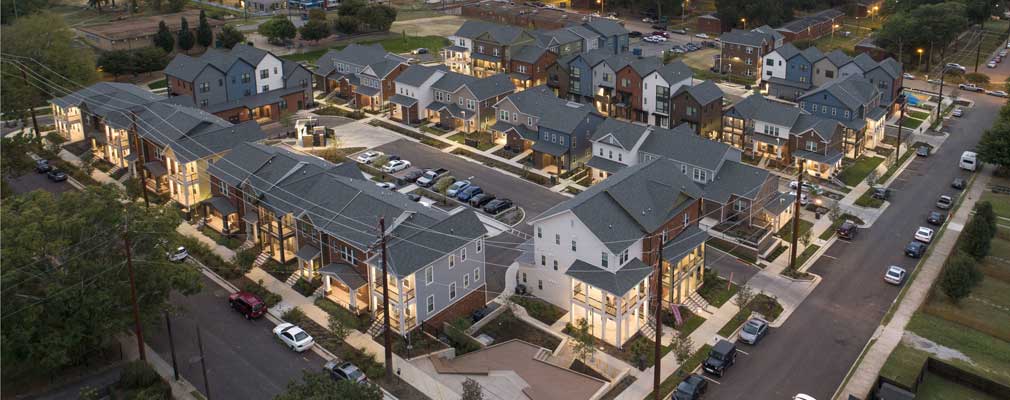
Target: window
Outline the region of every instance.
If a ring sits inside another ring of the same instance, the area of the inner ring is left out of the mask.
[[[844,117],[846,118],[850,118],[850,111],[846,110],[844,112]]]
[[[613,152],[612,150],[608,150],[608,157],[609,159],[613,159]]]
[[[299,81],[299,83],[300,87],[305,88],[307,87],[307,83],[308,81],[304,79],[303,79]]]
[[[476,241],[476,251],[478,254],[482,252],[483,246],[483,236]]]
[[[538,280],[538,290],[543,290],[543,287],[542,280]]]
[[[703,182],[701,183],[707,182],[707,171],[703,169],[698,168],[694,168],[693,171],[693,179],[698,182]]]
[[[199,90],[201,93],[205,93],[210,91],[210,86],[208,82],[202,82],[201,84],[200,82]]]
[[[200,102],[200,106],[203,107],[209,106],[208,105],[209,103],[208,99],[202,99]]]
[[[464,274],[463,279],[463,284],[464,288],[468,288],[470,283],[469,274]]]
[[[618,153],[618,161],[623,161],[622,158],[622,153]]]
[[[425,280],[426,285],[433,283],[434,279],[433,274],[433,266],[428,266],[425,270],[424,274]]]
[[[448,262],[449,268],[450,268],[454,267],[455,263],[455,255],[449,255]]]
[[[745,49],[745,53],[748,54],[752,54],[753,52],[753,48],[751,47],[746,47]]]
[[[224,81],[223,79],[219,79],[218,81],[219,85],[220,86],[218,87],[223,86],[223,81]]]
[[[685,212],[683,215],[683,226],[686,227],[688,226],[690,222],[690,218],[688,213]]]
[[[507,121],[509,118],[509,112],[506,110],[501,110],[500,115],[500,119]]]
[[[269,70],[265,69],[260,71],[260,77],[261,79],[265,79],[269,77]]]
[[[542,266],[546,266],[546,257],[545,255],[541,255],[541,264]]]
[[[429,295],[426,300],[426,309],[429,314],[433,312],[434,310],[434,295]]]
[[[352,264],[356,262],[354,250],[347,245],[343,245],[341,249],[341,258],[346,261]]]
[[[806,143],[806,150],[814,152],[817,151],[817,142],[812,140],[808,140]]]
[[[564,136],[560,136],[559,139],[559,144],[561,145],[565,145],[565,138]]]
[[[262,87],[262,91],[264,92],[269,91],[269,85],[263,85]]]
[[[775,65],[774,60],[773,58],[768,58],[766,62],[766,64],[770,66],[774,66]],[[771,75],[771,71],[769,71],[768,75]]]
[[[577,251],[577,243],[575,239],[574,238],[571,242],[571,251]]]
[[[499,56],[500,49],[496,47],[493,50],[493,55],[495,56]]]
[[[527,117],[527,125],[531,125],[530,126],[534,125],[533,121],[533,117],[529,116],[531,117]]]
[[[620,253],[619,258],[619,265],[623,265],[624,264],[628,261],[629,257],[629,253],[628,249],[626,249]]]
[[[219,191],[222,196],[227,196],[228,194],[228,187],[225,181],[219,181]]]
[[[746,200],[740,199],[738,199],[734,204],[733,208],[735,212],[742,212],[746,209],[747,205],[747,204]]]
[[[527,283],[527,273],[525,272],[523,272],[522,277],[522,281],[523,283]]]
[[[681,170],[684,175],[687,175],[687,165],[685,164],[681,164]]]
[[[601,146],[599,149],[599,156],[601,156],[601,158],[604,154],[604,150]]]
[[[836,116],[837,114],[837,109],[836,107],[832,107],[831,110],[831,114],[832,116]]]
[[[251,80],[251,74],[247,73],[243,73],[241,79],[242,83],[249,83]]]
[[[480,270],[479,268],[475,268],[473,273],[473,277],[475,283],[479,281],[480,279]]]
[[[686,114],[689,116],[693,116],[697,115],[697,108],[688,106],[687,108],[686,106]]]
[[[554,271],[558,271],[558,262],[557,260],[553,260],[553,267]]]
[[[278,69],[275,65],[274,70],[274,74],[277,74],[278,73]]]
[[[608,266],[609,259],[608,255],[606,251],[602,251],[604,252],[601,252],[601,265],[603,268],[607,268]]]
[[[560,234],[555,234],[555,244],[558,245],[560,244]]]
[[[825,70],[824,73],[825,77],[830,78],[834,78],[835,73],[834,72],[834,71],[829,70]]]
[[[453,282],[449,284],[449,296],[450,300],[455,299],[457,293],[456,292],[456,284],[457,283]]]
[[[605,72],[604,72],[602,76],[602,80],[605,82],[609,82],[611,77],[609,73]]]
[[[538,238],[542,238],[542,227],[537,226],[537,236]]]
[[[622,83],[621,86],[624,87],[629,87],[630,85],[630,80],[625,78],[626,79],[622,79]]]
[[[461,251],[460,256],[460,260],[462,261],[466,261],[466,255],[467,257],[466,248],[462,248]]]

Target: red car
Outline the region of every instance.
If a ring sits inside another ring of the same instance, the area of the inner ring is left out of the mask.
[[[657,36],[661,36],[665,38],[669,38],[670,37],[668,32],[662,31],[656,31],[652,32],[652,35]]]
[[[241,314],[247,319],[253,319],[258,318],[264,315],[267,309],[265,302],[254,294],[244,291],[240,291],[230,295],[228,299],[230,306]]]

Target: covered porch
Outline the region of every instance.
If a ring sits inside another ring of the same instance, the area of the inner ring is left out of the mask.
[[[839,152],[832,155],[826,155],[819,153],[802,150],[797,150],[793,153],[794,159],[794,166],[800,169],[801,163],[805,172],[810,175],[823,179],[829,179],[840,171],[844,154]]]
[[[157,194],[162,194],[167,193],[169,188],[168,183],[167,169],[163,161],[159,160],[147,162],[142,166],[146,172],[144,181],[146,189]]]
[[[516,154],[529,150],[537,139],[537,132],[521,124],[515,125],[502,121],[498,121],[489,128],[494,136],[495,144],[505,144],[504,149]]]
[[[709,237],[707,233],[695,225],[684,230],[676,237],[666,243],[663,248],[662,283],[662,299],[669,307],[684,304],[688,298],[696,292],[703,282],[705,261],[705,242]]]
[[[565,273],[571,278],[571,293],[570,322],[575,325],[582,318],[588,322],[591,334],[607,343],[620,348],[643,327],[647,325],[648,317],[649,279],[654,269],[637,258],[632,260],[615,273],[600,268],[580,260],[576,260]]]
[[[568,147],[556,143],[546,142],[541,140],[536,142],[532,147],[533,153],[534,166],[548,173],[559,174],[563,173],[571,168],[569,151]]]
[[[759,133],[753,133],[750,137],[750,149],[753,156],[757,159],[767,157],[772,160],[779,161],[788,158],[788,141],[783,139]]]
[[[357,108],[370,110],[371,111],[378,111],[383,108],[384,105],[381,99],[381,91],[377,88],[359,85],[354,87],[354,101]]]
[[[344,263],[330,263],[318,269],[318,273],[323,279],[324,292],[327,298],[357,314],[368,311],[370,306],[367,279],[363,276],[351,265]]]
[[[208,227],[224,235],[240,233],[242,229],[237,208],[233,205],[229,199],[221,196],[213,196],[201,202],[205,222]]]
[[[435,123],[441,128],[447,130],[451,130],[458,129],[469,134],[477,130],[476,112],[462,109],[454,103],[450,104],[432,102],[426,109],[426,113],[429,120]]]
[[[390,118],[396,121],[408,124],[416,124],[422,122],[421,116],[418,111],[418,103],[417,99],[398,94],[391,97],[390,100],[392,107]]]

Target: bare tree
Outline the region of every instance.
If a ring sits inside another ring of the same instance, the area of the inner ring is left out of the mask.
[[[692,340],[689,335],[687,335],[682,332],[677,332],[671,343],[671,350],[679,364],[683,364],[693,353],[693,349],[694,345]]]
[[[734,304],[736,304],[739,308],[743,309],[753,300],[754,296],[754,292],[750,287],[746,285],[741,285],[739,289],[734,300]]]

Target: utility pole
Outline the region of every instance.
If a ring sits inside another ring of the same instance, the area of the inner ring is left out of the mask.
[[[167,328],[167,332],[169,341],[172,360],[172,363],[174,378],[177,382],[179,379],[179,375],[176,358],[176,354],[174,344],[174,337],[173,339],[171,324],[169,315],[167,311],[165,311],[164,314],[165,319]]]
[[[933,47],[933,42],[931,39],[927,60],[927,69],[926,67],[927,75],[929,72],[931,67],[931,63]]]
[[[984,31],[979,31],[979,39],[977,48],[976,53],[976,57],[974,69],[974,72],[977,73],[980,59],[980,54],[982,42],[984,38]]]
[[[805,160],[801,159],[797,159],[800,161],[800,169],[797,182],[797,193],[794,202],[794,212],[792,224],[792,239],[791,248],[790,269],[795,270],[799,267],[796,263],[797,255],[797,250],[799,234],[799,221],[801,209],[801,202],[803,191],[803,176],[805,173]]]
[[[896,154],[895,163],[897,164],[900,159],[900,153],[902,141],[903,124],[905,119],[905,113],[907,102],[907,98],[902,94],[901,100],[897,139]]]
[[[943,97],[943,93],[944,79],[947,68],[943,66],[940,71],[940,75],[939,98],[936,109],[937,114],[936,117],[936,121],[941,121],[941,113]]]
[[[149,209],[150,204],[146,187],[146,167],[144,167],[147,159],[146,154],[146,146],[143,146],[142,140],[139,135],[139,128],[136,121],[136,114],[131,111],[131,117],[133,129],[135,133],[133,136],[134,147],[137,152],[138,165],[134,166],[137,173],[139,182],[139,189],[141,190],[145,205],[145,209]],[[128,131],[126,135],[130,135]]]
[[[202,343],[202,337],[200,327],[197,323],[196,329],[201,366],[205,389],[207,399],[210,400],[212,399],[207,372],[205,359],[204,350]]]
[[[132,261],[131,245],[128,232],[128,216],[127,221],[124,227],[124,232],[123,237],[130,283],[132,306],[135,325],[135,333],[137,337],[138,350],[140,359],[146,361],[146,354],[139,312],[139,306],[137,300],[135,278]]]
[[[29,106],[29,112],[32,120],[34,131],[35,129],[36,137],[39,141],[42,139],[34,107]],[[29,85],[29,81],[26,73],[23,66],[19,65],[19,69],[21,73],[23,79],[26,85]]]
[[[390,324],[389,299],[387,276],[388,276],[386,238],[384,217],[380,217],[379,222],[379,232],[381,236],[382,281],[383,289],[384,331],[385,363],[386,375],[392,378],[393,374],[392,364],[393,360],[392,354]]]
[[[662,381],[661,376],[662,328],[662,297],[663,293],[662,280],[663,244],[661,239],[658,247],[656,289],[655,326],[656,337],[654,349],[654,387],[653,391],[654,395],[654,400],[661,400],[662,397],[659,389]],[[671,264],[671,275],[673,266]]]

